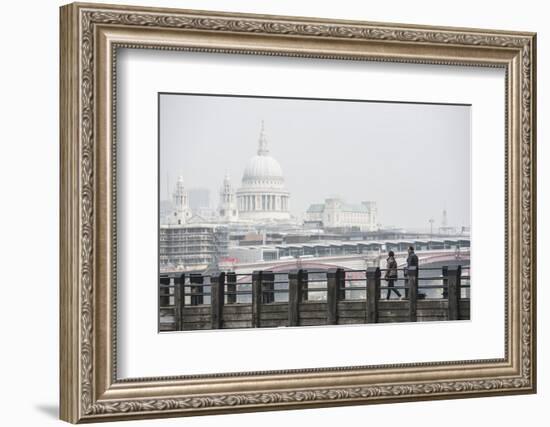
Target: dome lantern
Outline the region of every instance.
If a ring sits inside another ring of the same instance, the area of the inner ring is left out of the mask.
[[[264,125],[264,121],[262,119],[261,126],[261,127],[259,139],[259,145],[258,150],[257,152],[258,156],[267,156],[269,155],[269,151],[267,143],[267,139],[265,133]]]

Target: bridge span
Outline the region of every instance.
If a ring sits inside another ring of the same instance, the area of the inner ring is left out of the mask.
[[[250,274],[255,271],[263,271],[267,270],[275,272],[286,272],[299,269],[312,270],[327,270],[333,268],[341,268],[355,270],[364,269],[368,267],[376,267],[385,268],[386,258],[387,254],[377,253],[368,253],[348,255],[327,256],[323,257],[302,256],[291,259],[281,259],[248,263],[227,263],[219,265],[221,270],[231,270],[238,274]],[[416,251],[419,261],[420,266],[428,267],[434,265],[462,265],[469,264],[470,256],[469,248],[459,250],[455,249],[424,250]],[[395,252],[395,257],[399,267],[406,266],[406,259],[408,255],[406,251]]]

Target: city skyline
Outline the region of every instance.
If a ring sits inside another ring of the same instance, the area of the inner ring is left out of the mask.
[[[426,231],[432,228],[435,233],[439,227],[452,226],[446,218],[448,214],[447,210],[444,206],[441,210],[428,219],[427,224],[423,227],[408,227],[409,230],[414,231],[423,230],[421,231]],[[202,209],[209,209],[214,215],[218,207],[219,191],[212,191],[211,189],[204,187],[189,187],[188,190],[191,193],[197,191],[207,191],[209,198],[209,204],[205,206],[193,207],[190,201],[190,209],[198,211]],[[358,204],[361,202],[355,202],[344,199],[334,194],[329,197],[325,198],[322,202],[328,199],[336,198],[348,204]],[[171,194],[169,198],[160,200],[161,203],[169,203],[171,206],[173,203],[172,199],[173,197],[172,193],[175,186],[167,187],[172,188]],[[398,227],[395,225],[380,224],[380,225],[391,227]],[[300,220],[303,220],[306,212],[302,212]],[[214,193],[216,195],[212,198],[209,197]],[[458,223],[453,226],[459,227]],[[161,226],[162,224],[162,218],[161,220]],[[464,224],[460,224],[461,227]]]
[[[379,222],[384,227],[401,227],[411,229],[430,229],[430,218],[442,226],[442,212],[446,209],[448,225],[470,226],[469,106],[459,105],[414,104],[226,97],[162,94],[160,100],[160,200],[169,200],[178,176],[182,176],[187,189],[209,189],[210,207],[216,210],[224,178],[229,175],[233,188],[239,189],[247,161],[255,154],[262,121],[265,121],[265,133],[270,153],[281,165],[286,189],[290,192],[290,213],[301,221],[310,205],[322,203],[328,198],[337,197],[350,204],[372,201],[378,204]],[[385,136],[385,143],[379,143],[380,134]],[[340,140],[336,148],[333,140]],[[415,206],[408,210],[404,206]]]

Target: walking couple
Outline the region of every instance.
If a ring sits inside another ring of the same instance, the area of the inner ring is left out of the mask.
[[[398,289],[394,289],[394,284],[398,277],[398,267],[397,263],[395,259],[395,255],[393,251],[389,251],[387,260],[386,265],[385,279],[387,282],[387,292],[386,299],[390,300],[391,292],[394,292],[398,298],[404,299]],[[418,258],[414,251],[414,247],[410,246],[408,249],[407,265],[407,269],[412,266],[419,268],[418,267]]]

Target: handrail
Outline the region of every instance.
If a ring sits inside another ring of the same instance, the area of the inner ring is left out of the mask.
[[[204,274],[192,272],[180,271],[165,271],[160,273],[160,277],[171,277],[180,276],[183,274],[188,275],[192,274],[195,275],[199,275],[204,278],[210,278],[214,275],[210,274]],[[417,271],[441,271],[442,267],[419,267]],[[344,270],[345,272],[362,273],[366,273],[366,269],[357,269],[345,268]],[[237,277],[250,276],[254,273],[236,273],[229,271],[225,271],[226,274],[230,273]],[[316,270],[304,269],[310,274],[325,274],[328,270]],[[407,267],[400,267],[402,268],[391,269],[397,271],[407,271]],[[462,270],[470,270],[470,265],[464,265],[466,266],[461,266]],[[280,272],[274,271],[271,273],[280,275],[284,274],[288,274],[288,272]],[[383,268],[378,269],[383,273],[389,269]]]
[[[179,277],[184,277],[183,283],[159,283],[159,289],[170,289],[181,288],[183,297],[190,296],[202,296],[211,297],[211,291],[213,274],[203,275],[195,273],[161,273],[160,277],[164,279],[175,279]],[[311,292],[328,292],[328,274],[330,270],[300,270],[309,276],[303,282],[308,287],[303,290],[306,295]],[[418,277],[417,290],[437,289],[448,290],[447,277],[444,273],[444,268],[428,267],[421,267],[416,271],[442,271],[442,275],[423,277]],[[367,290],[368,286],[351,285],[352,283],[365,282],[367,278],[367,270],[349,269],[344,269],[344,275],[343,286],[338,287],[338,291],[349,291],[354,292]],[[253,280],[244,282],[236,280],[224,283],[224,294],[234,296],[253,294],[250,290],[242,289],[243,285],[249,287],[253,285]],[[289,273],[269,272],[274,279],[263,279],[264,286],[286,285],[286,288],[272,289],[263,289],[262,292],[266,294],[289,294],[289,280],[274,280],[275,275],[285,274],[288,278]],[[408,284],[388,286],[381,285],[377,288],[384,291],[391,290],[408,290]],[[409,280],[407,276],[403,276],[390,279],[381,277],[379,281],[405,282]],[[237,273],[229,272],[225,275],[235,277],[248,277],[253,278],[254,273]],[[363,273],[365,277],[359,278],[346,277],[348,273]],[[443,281],[441,285],[422,284],[423,281],[435,281],[437,280]],[[326,274],[325,278],[310,279],[309,274]],[[308,284],[327,283],[327,286],[311,288]],[[470,281],[470,275],[461,275],[460,280]],[[461,288],[471,288],[469,284],[461,282]],[[191,278],[200,278],[200,282],[190,282]],[[470,269],[469,265],[461,267],[461,271]],[[388,269],[377,269],[382,273]],[[397,271],[406,271],[406,268],[402,268]],[[229,290],[232,286],[236,290]],[[160,296],[174,296],[165,294]],[[205,281],[206,277],[210,280]],[[202,291],[198,291],[199,287]]]

